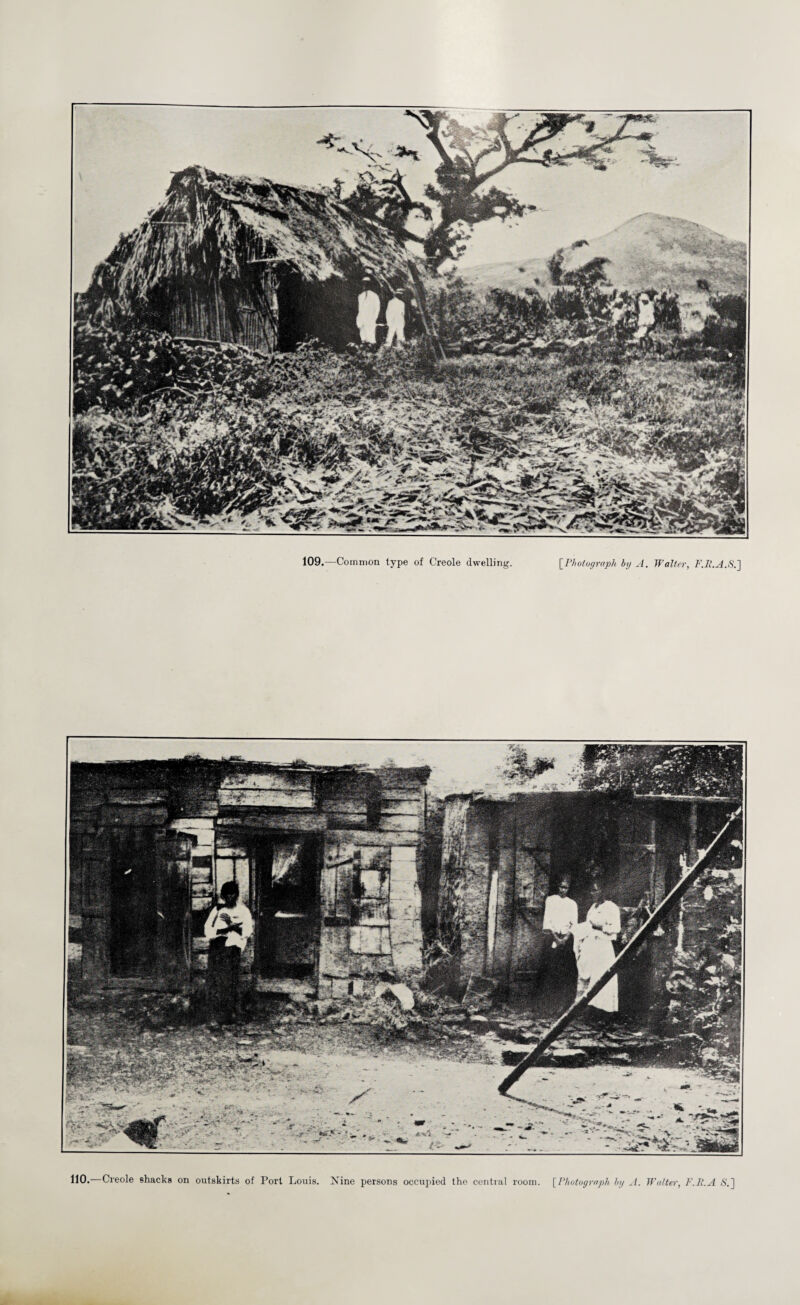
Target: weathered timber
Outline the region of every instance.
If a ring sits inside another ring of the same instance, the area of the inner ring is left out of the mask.
[[[498,1091],[504,1096],[524,1073],[541,1058],[545,1050],[552,1044],[609,980],[652,933],[712,861],[714,855],[729,839],[742,817],[742,809],[740,806],[730,818],[695,863],[664,898],[603,973],[556,1021],[528,1054],[499,1085]]]

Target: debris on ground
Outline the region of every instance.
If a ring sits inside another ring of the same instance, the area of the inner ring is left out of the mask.
[[[462,1001],[462,1007],[472,1015],[491,1010],[498,998],[499,985],[497,980],[477,975],[470,975]]]
[[[621,1135],[627,1151],[730,1153],[738,1147],[738,1084],[697,1066],[675,1066],[646,1051],[628,1067],[606,1063],[623,1046],[646,1046],[655,1040],[632,1029],[575,1030],[578,1043],[596,1047],[585,1063],[568,1068],[553,1061],[533,1069],[512,1099],[497,1094],[503,1038],[495,1031],[474,1034],[452,1019],[453,1006],[447,1000],[424,1018],[417,1009],[404,1014],[394,1001],[358,999],[353,1007],[376,1021],[393,1012],[409,1023],[406,1032],[388,1036],[383,1023],[329,1022],[309,1012],[306,1001],[271,1003],[257,1009],[246,1027],[259,1053],[257,1062],[241,1063],[242,1028],[211,1038],[204,1026],[178,1025],[161,1044],[144,1040],[136,1017],[120,1014],[110,996],[103,1002],[71,1002],[68,1017],[71,1036],[91,1054],[67,1061],[64,1137],[67,1148],[142,1151],[119,1127],[118,1105],[128,1122],[157,1119],[152,1102],[169,1117],[157,1133],[159,1150],[370,1152],[406,1147],[413,1136],[416,1150],[497,1152],[590,1151],[619,1153]],[[505,1026],[534,1027],[529,1014],[500,1008],[488,1018]],[[552,1051],[571,1049],[566,1036]],[[518,1042],[522,1055],[530,1044]]]
[[[738,534],[744,529],[744,356],[634,357],[607,341],[578,339],[543,349],[457,357],[434,368],[418,345],[392,354],[335,353],[309,341],[296,351],[264,358],[233,346],[214,348],[144,331],[128,333],[79,322],[74,346],[73,523],[79,529],[401,532],[669,534]]]
[[[394,1000],[399,1006],[401,1010],[407,1013],[413,1010],[415,1005],[415,999],[412,990],[404,983],[386,983],[378,985],[375,995],[389,1001]]]
[[[429,1047],[474,1046],[499,1065],[517,1065],[552,1025],[552,1018],[500,1004],[497,983],[479,976],[472,976],[461,1001],[446,994],[432,994],[412,984],[382,980],[366,995],[339,1000],[296,997],[262,998],[248,1017],[229,1029],[209,1030],[204,1026],[201,1004],[189,1015],[160,994],[121,994],[115,997],[115,1017],[139,1029],[140,1038],[156,1040],[176,1030],[200,1024],[206,1040],[229,1046],[238,1064],[256,1067],[267,1062],[275,1034],[291,1040],[296,1029],[318,1026],[353,1027],[383,1045],[389,1042],[422,1043]],[[576,1020],[549,1049],[541,1064],[560,1069],[585,1064],[639,1065],[653,1063],[700,1064],[714,1074],[734,1077],[737,1063],[735,1047],[712,1036],[683,1028],[664,1036],[621,1020],[601,1027],[588,1015]],[[74,1000],[75,1010],[103,1008],[104,1002],[93,995]],[[90,1050],[82,1044],[68,1044],[68,1052],[83,1058]],[[161,1030],[150,1029],[155,1014],[167,1021]],[[110,1097],[108,1108],[119,1108]]]

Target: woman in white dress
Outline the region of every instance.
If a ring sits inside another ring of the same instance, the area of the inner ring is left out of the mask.
[[[592,902],[585,920],[574,929],[573,936],[578,975],[578,997],[582,996],[615,959],[613,942],[619,935],[621,928],[620,912],[616,904],[605,898],[601,880],[593,879],[590,887]],[[618,982],[615,974],[591,999],[589,1006],[608,1015],[614,1015],[618,1010]]]

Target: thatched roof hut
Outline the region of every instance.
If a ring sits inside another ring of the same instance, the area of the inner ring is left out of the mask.
[[[185,338],[234,342],[266,352],[293,347],[299,340],[313,336],[338,348],[355,338],[356,299],[364,274],[371,274],[385,295],[389,284],[410,284],[409,262],[402,246],[384,227],[360,217],[326,193],[247,177],[232,177],[195,165],[175,174],[164,199],[135,231],[121,237],[109,257],[95,269],[88,289],[79,299],[79,310],[109,323],[130,320]]]

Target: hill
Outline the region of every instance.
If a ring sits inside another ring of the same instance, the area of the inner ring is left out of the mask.
[[[744,242],[732,240],[695,222],[653,213],[645,213],[631,219],[612,231],[589,241],[580,241],[556,251],[561,256],[563,272],[574,271],[599,258],[604,260],[605,276],[612,286],[633,291],[668,288],[685,297],[696,290],[698,278],[707,281],[712,294],[746,294],[747,248]],[[519,293],[534,290],[548,298],[555,286],[546,260],[537,258],[524,261],[487,264],[461,270],[460,274],[467,283],[477,289],[501,288]]]

